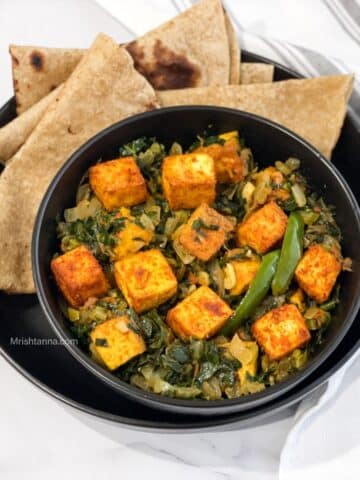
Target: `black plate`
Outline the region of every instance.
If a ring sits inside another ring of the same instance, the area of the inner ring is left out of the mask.
[[[96,379],[84,368],[76,362],[62,345],[52,345],[58,341],[55,337],[42,312],[35,296],[21,296],[11,297],[0,294],[0,318],[2,319],[0,333],[0,349],[5,358],[26,377],[41,388],[64,402],[89,413],[118,422],[142,428],[182,430],[210,428],[236,422],[238,426],[260,421],[297,401],[324,381],[344,363],[359,346],[360,318],[358,318],[345,338],[328,360],[303,383],[274,401],[243,413],[211,418],[203,418],[158,412],[125,399]],[[360,153],[360,136],[353,122],[349,116],[345,123],[342,135],[334,156],[335,160],[341,156],[343,161],[337,165],[347,179],[359,199],[359,186],[355,184],[359,173],[356,159]],[[15,113],[13,99],[0,110],[0,126],[13,119]],[[279,80],[296,76],[293,72],[277,65],[275,71],[275,79]],[[252,54],[243,54],[244,61],[268,61]]]

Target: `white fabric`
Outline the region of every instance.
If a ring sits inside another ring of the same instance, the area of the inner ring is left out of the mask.
[[[100,477],[142,478],[176,480],[186,477],[199,479],[284,480],[313,479],[318,478],[352,480],[360,478],[360,358],[359,353],[325,385],[306,398],[297,409],[291,408],[267,422],[250,428],[219,433],[207,433],[163,435],[132,430],[100,420],[64,407],[36,389],[0,358],[0,375],[2,380],[0,418],[0,480],[44,479],[61,480],[65,477],[91,480]],[[236,23],[242,47],[288,65],[308,76],[343,71],[360,72],[360,5],[354,0],[225,0],[225,4]],[[89,0],[53,0],[49,2],[42,0],[0,0],[0,66],[1,76],[0,105],[12,95],[10,65],[6,51],[9,43],[86,47],[99,30],[112,34],[120,43],[153,28],[193,3],[189,0],[98,0],[110,14]],[[352,99],[352,110],[360,112],[360,97],[356,92]]]

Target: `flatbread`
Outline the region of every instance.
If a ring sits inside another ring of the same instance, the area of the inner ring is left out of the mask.
[[[247,63],[243,62],[245,63],[241,63],[240,72],[240,79],[238,83],[244,84],[269,83],[273,81],[274,69],[274,65],[262,63]]]
[[[220,0],[203,0],[168,22],[125,46],[134,59],[135,66],[149,81],[155,89],[160,90],[211,85],[223,85],[229,83],[230,67],[230,58],[229,41],[225,23],[224,11]]]
[[[84,54],[85,50],[77,49],[47,48],[42,47],[10,45],[9,50],[12,62],[12,69],[14,92],[17,106],[16,110],[18,115],[24,112],[33,105],[66,80],[74,70]]]
[[[14,155],[30,134],[44,113],[52,97],[52,92],[34,105],[27,111],[22,114],[7,126],[0,129],[0,162],[4,163],[13,155]],[[240,83],[245,84],[273,82],[274,65],[258,63],[241,63],[241,76]],[[237,48],[237,53],[231,57],[230,82],[237,85],[239,82],[238,73],[240,76],[240,62],[238,55],[241,49]],[[237,65],[238,69],[233,69]]]
[[[249,85],[233,85],[218,87],[208,87],[158,92],[159,101],[163,106],[182,105],[215,105],[234,108],[256,114],[274,121],[290,129],[305,139],[330,159],[332,151],[338,139],[346,113],[346,105],[352,90],[354,79],[353,75],[332,76]]]
[[[236,33],[231,20],[229,16],[225,10],[225,25],[227,33],[229,46],[230,60],[230,67],[229,84],[240,84],[240,62],[241,60],[239,42]]]
[[[59,86],[22,114],[0,129],[0,162],[4,164],[14,155],[25,142],[41,119],[49,105],[59,94],[60,86]]]
[[[230,63],[234,64],[232,77],[237,78],[235,62],[238,55],[229,23],[226,29],[224,11],[220,0],[203,0],[168,22],[125,46],[133,57],[137,70],[145,76],[155,89],[184,88],[216,84],[221,85],[228,84],[230,76]],[[11,45],[10,50],[12,61],[13,80],[18,114],[23,112],[68,78],[84,53],[82,49],[59,49]],[[230,49],[232,57],[230,61]]]
[[[42,198],[49,184],[58,170],[72,153],[97,132],[123,118],[156,107],[156,97],[153,88],[134,68],[130,55],[106,35],[100,34],[63,87],[58,98],[53,101],[35,129],[26,142],[5,168],[0,178],[0,290],[5,290],[10,293],[34,293],[34,284],[31,271],[30,248],[34,221]]]
[[[14,120],[7,126],[0,129],[0,162],[6,162],[17,150],[21,146],[32,131],[44,113],[51,98],[52,92],[45,97],[27,111]],[[246,83],[261,83],[272,82],[274,69],[272,65],[257,63],[241,63],[242,79]],[[234,84],[239,83],[235,72],[232,69],[230,75]],[[240,62],[236,62],[239,67],[240,74]]]

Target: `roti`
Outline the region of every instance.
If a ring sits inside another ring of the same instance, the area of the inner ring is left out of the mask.
[[[21,148],[5,168],[0,178],[0,255],[0,289],[12,293],[31,293],[35,291],[31,268],[30,247],[34,222],[42,198],[49,184],[58,170],[72,153],[97,132],[119,120],[134,114],[157,107],[155,92],[149,83],[135,69],[131,58],[127,51],[106,35],[100,34],[64,85],[59,94],[51,103],[35,129]]]
[[[354,75],[331,76],[248,85],[234,85],[177,90],[162,92],[158,92],[158,97],[162,106],[183,105],[214,105],[234,108],[256,114],[269,119],[286,127],[302,137],[315,147],[329,159],[333,149],[339,137],[346,113],[346,106],[352,90],[354,79]]]
[[[14,93],[16,99],[17,111],[18,115],[24,112],[44,97],[67,79],[73,71],[83,56],[86,50],[74,49],[50,48],[27,46],[10,45],[9,50],[11,56]]]
[[[266,83],[270,83],[273,81],[274,69],[274,65],[262,63],[241,63],[239,82],[236,83],[245,84]]]
[[[230,65],[229,84],[240,84],[240,51],[239,42],[231,20],[229,16],[225,10],[225,25],[227,33],[229,45]]]
[[[14,155],[25,142],[41,119],[49,105],[59,95],[60,87],[58,87],[22,114],[0,129],[0,161],[4,164]]]
[[[240,55],[236,37],[229,20],[225,21],[224,9],[220,0],[203,0],[171,20],[125,46],[134,60],[136,69],[145,76],[155,89],[173,89],[212,85],[221,85],[228,84],[231,76],[233,83],[238,83]],[[67,79],[84,54],[85,50],[77,49],[60,49],[11,45],[10,50],[15,94],[18,114],[22,113]]]

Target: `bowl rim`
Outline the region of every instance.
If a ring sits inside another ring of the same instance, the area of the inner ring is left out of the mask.
[[[236,115],[244,119],[249,119],[278,131],[293,139],[310,152],[314,158],[326,168],[339,184],[356,217],[356,226],[360,231],[360,210],[357,202],[347,182],[339,170],[314,147],[305,140],[295,133],[283,126],[263,117],[244,111],[231,108],[208,105],[191,105],[166,107],[145,112],[129,117],[113,124],[99,132],[82,145],[70,156],[59,170],[51,182],[41,202],[36,218],[33,231],[31,250],[32,269],[37,294],[41,307],[54,331],[72,355],[94,375],[120,393],[132,399],[149,405],[156,408],[161,406],[165,409],[176,411],[182,410],[186,414],[193,410],[200,414],[209,414],[218,412],[222,414],[230,413],[240,409],[254,408],[273,399],[272,394],[277,397],[285,393],[302,381],[311,373],[320,366],[337,347],[348,331],[355,318],[360,306],[360,282],[357,286],[357,298],[354,297],[351,308],[342,325],[336,338],[323,348],[321,352],[309,361],[305,368],[293,374],[286,379],[257,393],[232,399],[209,400],[199,399],[179,399],[145,391],[130,384],[116,377],[111,371],[107,371],[70,340],[73,339],[68,330],[59,323],[53,313],[44,290],[38,258],[40,235],[44,214],[53,194],[64,174],[77,160],[84,153],[105,136],[121,128],[145,119],[149,121],[156,116],[161,116],[174,111],[188,113],[196,111],[214,111]]]

